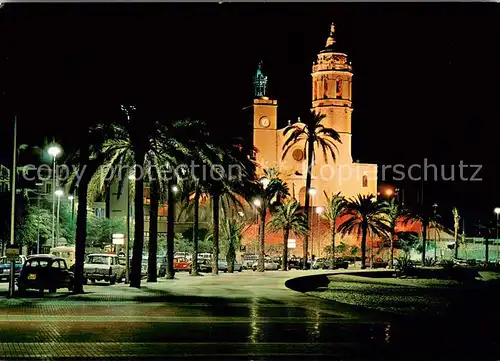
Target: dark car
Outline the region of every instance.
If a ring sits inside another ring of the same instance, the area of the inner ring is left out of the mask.
[[[323,270],[330,269],[347,269],[349,264],[348,261],[341,258],[337,258],[335,261],[333,268],[332,265],[333,263],[331,259],[318,259],[313,265],[313,269],[325,269]]]
[[[288,269],[303,269],[303,258],[290,258],[288,262]],[[309,260],[306,265],[306,269],[310,269],[311,268],[311,264]]]
[[[0,280],[8,280],[10,276],[10,272],[11,262],[7,261],[7,257],[1,257],[0,260]],[[19,277],[21,270],[26,259],[24,256],[19,256],[15,263],[15,278]]]
[[[17,282],[18,288],[21,293],[28,289],[35,289],[42,292],[47,288],[51,293],[55,293],[60,288],[67,288],[70,292],[73,288],[74,282],[74,274],[70,272],[64,259],[59,257],[44,255],[40,255],[28,258],[23,267]]]

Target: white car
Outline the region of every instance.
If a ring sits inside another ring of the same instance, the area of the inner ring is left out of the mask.
[[[103,280],[113,284],[117,282],[121,282],[125,275],[125,269],[119,262],[119,256],[112,254],[91,254],[87,256],[87,260],[84,264],[84,276],[85,284],[89,279],[92,283]]]
[[[270,260],[265,260],[264,266],[265,268],[265,270],[277,270],[279,267],[278,263],[275,262]],[[253,262],[252,267],[253,271],[256,271],[258,267],[258,261],[254,263]]]

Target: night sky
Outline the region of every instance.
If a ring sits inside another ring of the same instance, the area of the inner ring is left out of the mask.
[[[451,226],[451,206],[458,206],[470,227],[478,220],[493,218],[493,206],[500,206],[497,123],[499,119],[500,7],[496,4],[279,4],[234,4],[107,4],[6,4],[0,11],[0,74],[2,137],[2,158],[8,161],[12,114],[18,114],[20,142],[40,142],[46,137],[64,141],[78,135],[72,133],[72,123],[81,109],[90,107],[98,118],[106,118],[110,109],[118,109],[120,103],[133,103],[161,114],[167,119],[190,117],[205,120],[224,134],[237,134],[242,128],[241,109],[252,103],[252,77],[260,60],[269,79],[270,97],[278,100],[278,114],[280,126],[307,113],[311,104],[311,65],[324,45],[332,20],[337,25],[337,50],[347,53],[353,65],[353,157],[363,162],[390,164],[432,163],[446,165],[448,175],[451,164],[458,168],[459,162],[482,165],[481,181],[426,182],[424,199],[437,203],[447,225]],[[417,184],[405,183],[407,203],[416,198]]]

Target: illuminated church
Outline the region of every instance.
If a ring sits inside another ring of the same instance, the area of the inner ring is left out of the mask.
[[[325,162],[322,150],[315,148],[315,155],[312,178],[311,204],[314,210],[311,212],[313,228],[312,254],[322,255],[324,246],[330,245],[329,232],[325,221],[318,216],[326,202],[324,193],[330,196],[338,192],[347,198],[362,194],[377,194],[377,165],[353,162],[351,151],[352,137],[351,117],[353,112],[352,101],[352,67],[346,54],[336,49],[335,27],[332,23],[325,47],[318,54],[312,68],[312,111],[326,115],[322,122],[325,127],[332,128],[339,133],[341,140],[337,145],[336,161],[329,154]],[[281,177],[288,184],[291,194],[303,204],[306,190],[306,182],[307,160],[304,151],[304,144],[295,144],[283,159],[283,145],[288,137],[284,135],[285,128],[278,129],[278,101],[267,97],[267,80],[259,65],[254,81],[253,122],[253,145],[257,149],[256,160],[259,166],[258,172],[261,176],[265,168],[278,168]],[[282,240],[280,235],[267,235],[266,243],[281,244]],[[257,228],[246,233],[246,239],[256,237]],[[297,240],[296,255],[302,255],[301,240]],[[292,125],[301,127],[305,125],[298,120]],[[316,246],[314,242],[314,230],[320,233],[316,237]],[[319,231],[325,225],[325,231]]]
[[[351,153],[352,133],[351,129],[352,103],[352,68],[346,54],[338,51],[335,45],[335,28],[332,24],[325,48],[320,51],[312,68],[312,111],[326,115],[322,122],[325,127],[332,128],[339,133],[341,140],[337,145],[336,161],[329,154],[326,163],[321,149],[315,148],[315,162],[312,175],[312,186],[315,190],[311,201],[313,206],[323,206],[325,202],[324,191],[329,195],[339,192],[347,198],[360,194],[377,194],[377,165],[353,162]],[[270,99],[267,95],[267,78],[263,75],[260,66],[254,80],[255,96],[253,104],[253,144],[257,151],[256,159],[261,171],[265,168],[278,168],[282,178],[288,183],[291,193],[295,193],[297,199],[304,201],[307,163],[304,144],[296,144],[282,160],[283,145],[287,137],[283,135],[285,128],[278,129],[277,115],[278,105],[276,100]],[[304,126],[299,120],[293,126]]]

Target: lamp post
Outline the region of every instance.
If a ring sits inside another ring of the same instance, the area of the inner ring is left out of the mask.
[[[14,231],[15,223],[15,201],[16,189],[17,167],[17,117],[14,118],[13,137],[13,159],[11,175],[11,207],[10,230],[10,246],[14,249],[15,241],[15,235]],[[15,279],[15,260],[12,260],[10,264],[9,291],[9,297],[14,297]]]
[[[74,218],[74,197],[75,196],[72,195],[68,196],[68,200],[70,200],[71,212],[71,219],[73,222]]]
[[[37,254],[40,254],[40,217],[40,197],[41,193],[40,190],[36,193],[37,195],[37,209],[38,213],[37,226]],[[35,185],[39,187],[43,185],[43,183],[39,182],[38,181]]]
[[[499,249],[500,245],[498,244],[499,234],[499,221],[500,211],[500,207],[496,207],[494,210],[495,215],[496,213],[497,218],[496,227],[496,231],[497,255],[497,261],[499,258]]]
[[[324,210],[324,208],[320,206],[316,207],[317,220],[317,224],[318,234],[320,234],[320,217]],[[318,239],[318,254],[320,257],[321,250],[321,246],[319,238]],[[313,252],[314,252],[313,248],[312,251]]]
[[[312,186],[309,190],[309,194],[311,197],[312,203],[311,201],[311,206],[309,210],[309,214],[307,215],[308,219],[311,219],[311,208],[313,208],[314,204],[314,198],[317,193],[316,189],[313,187]],[[311,267],[312,265],[312,261],[313,261],[312,257],[314,252],[314,236],[313,238],[314,233],[312,229],[311,230]],[[307,249],[306,251],[306,257],[307,255]]]
[[[52,219],[52,232],[53,246],[54,248],[56,243],[55,234],[55,211],[56,195],[54,191],[55,191],[56,185],[56,157],[61,153],[61,149],[56,145],[55,145],[48,147],[48,154],[52,156],[53,158],[53,179],[52,188],[53,194]]]
[[[61,197],[64,194],[62,190],[57,190],[53,193],[57,196],[57,230],[56,239],[54,243],[54,247],[56,247],[58,244],[60,232],[60,203]]]

